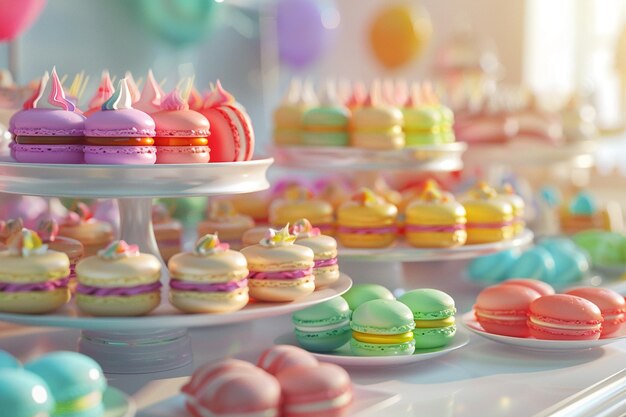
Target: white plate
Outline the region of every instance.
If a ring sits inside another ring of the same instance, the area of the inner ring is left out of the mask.
[[[461,323],[469,330],[478,335],[497,342],[525,349],[543,351],[568,351],[583,350],[595,348],[621,340],[626,338],[626,325],[623,324],[618,334],[609,338],[594,340],[573,341],[567,340],[541,340],[530,337],[526,338],[513,337],[494,334],[486,332],[476,320],[473,311],[464,314],[461,318]]]
[[[269,187],[265,174],[274,159],[269,158],[242,162],[194,164],[132,165],[45,164],[34,164],[11,162],[0,162],[0,192],[19,194],[55,197],[83,197],[112,198],[135,197],[179,197],[208,195],[246,193],[265,189]]]
[[[346,275],[342,273],[339,280],[331,286],[316,291],[310,295],[291,302],[281,303],[270,303],[254,302],[249,304],[241,310],[235,312],[222,314],[183,314],[166,302],[149,315],[137,317],[95,317],[82,315],[73,302],[69,304],[54,314],[35,315],[0,313],[0,321],[5,321],[20,324],[36,326],[74,328],[105,331],[110,330],[123,331],[216,326],[221,325],[286,314],[336,297],[347,291],[352,285],[352,280]]]
[[[103,417],[134,417],[136,413],[136,408],[133,400],[124,393],[114,388],[109,386],[103,394],[103,403],[105,410]]]
[[[468,259],[513,248],[526,246],[532,242],[533,238],[533,233],[529,230],[525,230],[523,233],[511,240],[484,244],[478,244],[468,245],[452,248],[433,249],[423,248],[417,248],[410,246],[404,242],[400,242],[387,248],[377,249],[370,249],[348,248],[340,247],[338,253],[339,258],[345,260],[352,260],[382,262],[414,262]]]
[[[379,390],[364,386],[353,384],[353,401],[345,417],[353,417],[380,416],[379,412],[384,409],[398,402],[401,398],[400,394]],[[139,411],[136,417],[192,417],[185,409],[185,399],[184,395],[179,394],[177,395]]]
[[[411,364],[435,358],[449,353],[466,345],[469,341],[469,336],[466,332],[457,330],[452,342],[448,345],[442,348],[430,349],[418,349],[413,355],[385,356],[356,356],[352,354],[348,343],[332,352],[324,353],[310,353],[323,362],[328,362],[344,366],[374,367],[383,366],[395,366]],[[298,343],[294,334],[291,332],[278,337],[275,341],[275,344],[287,344],[301,347]]]
[[[379,151],[347,147],[287,146],[275,146],[270,149],[270,153],[274,155],[278,165],[291,168],[319,170],[321,166],[325,170],[371,171],[376,170],[403,170],[437,172],[446,172],[459,170],[463,168],[462,156],[467,147],[465,143],[456,142],[451,144],[435,145],[425,145],[419,147],[388,151]]]

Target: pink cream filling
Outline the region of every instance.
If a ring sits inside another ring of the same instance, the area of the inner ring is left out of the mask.
[[[214,283],[206,284],[184,281],[176,279],[172,279],[170,282],[170,288],[176,290],[184,291],[207,292],[228,292],[247,287],[247,279],[237,281],[221,283]]]
[[[264,272],[260,271],[250,271],[247,279],[268,280],[282,280],[297,279],[306,277],[312,274],[312,268],[308,268],[306,269],[283,271]]]
[[[154,292],[159,290],[162,285],[159,281],[149,284],[141,285],[130,287],[115,287],[109,288],[97,287],[81,284],[79,283],[76,288],[76,292],[80,294],[94,296],[131,296]]]
[[[360,234],[364,235],[373,234],[396,233],[398,229],[394,226],[379,227],[363,228],[357,228],[342,226],[338,227],[338,232],[343,233]]]
[[[466,226],[467,229],[499,229],[505,227],[513,226],[514,223],[512,221],[509,221],[505,222],[483,223],[467,223]]]
[[[337,264],[338,262],[336,257],[334,258],[327,259],[321,260],[316,260],[314,263],[314,267],[312,268],[320,268],[332,266]]]
[[[405,226],[405,230],[408,232],[454,232],[458,231],[465,230],[465,225],[461,224],[447,225],[416,225],[410,224]]]
[[[10,293],[19,292],[29,292],[52,291],[62,288],[66,288],[69,284],[70,278],[66,277],[61,279],[55,280],[36,283],[23,284],[5,283],[0,283],[0,292],[6,292]]]

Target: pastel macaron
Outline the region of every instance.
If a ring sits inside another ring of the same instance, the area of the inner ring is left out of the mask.
[[[373,84],[372,90],[361,106],[353,110],[350,122],[350,145],[358,148],[376,150],[394,150],[403,148],[405,145],[405,136],[402,129],[404,120],[402,111],[397,107],[384,103],[381,98],[380,83]]]
[[[505,280],[500,285],[517,285],[530,288],[536,291],[542,296],[555,294],[554,288],[549,284],[545,282],[541,281],[537,279],[527,278],[513,278]]]
[[[341,296],[336,298],[323,302],[296,312],[292,314],[292,322],[295,326],[295,334],[299,344],[304,348],[310,351],[317,352],[330,352],[342,346],[350,341],[351,337],[350,319],[351,313],[347,302]]]
[[[241,239],[242,243],[242,247],[245,247],[255,245],[259,243],[264,239],[267,234],[268,228],[267,226],[258,226],[247,230],[242,234]]]
[[[9,353],[3,350],[0,350],[0,369],[7,369],[5,368],[18,369],[22,367],[22,366],[19,360]]]
[[[257,362],[258,367],[273,375],[275,375],[284,370],[293,367],[314,367],[319,364],[317,359],[309,352],[299,347],[288,345],[276,345],[264,351],[260,356]]]
[[[398,298],[398,301],[406,305],[411,309],[415,323],[415,328],[413,331],[416,349],[429,349],[444,346],[450,343],[456,332],[455,315],[456,311],[454,299],[446,293],[439,290],[426,288],[408,291]]]
[[[555,278],[556,267],[554,258],[549,251],[539,246],[535,246],[523,252],[510,268],[508,272],[509,277],[533,278],[548,282],[553,282]]]
[[[346,415],[353,398],[352,393],[352,384],[349,374],[342,368],[336,365],[328,363],[322,363],[318,366],[314,367],[299,366],[290,368],[280,372],[277,376],[282,392],[282,417],[340,417]]]
[[[53,219],[43,219],[38,226],[38,234],[42,240],[43,243],[47,245],[50,250],[65,253],[68,257],[70,261],[70,277],[71,279],[75,278],[75,267],[78,262],[84,255],[84,247],[80,241],[66,237],[58,236],[59,230],[58,223]]]
[[[480,292],[476,300],[474,307],[475,316],[478,322],[483,328],[487,332],[500,335],[516,337],[528,337],[530,334],[527,325],[527,320],[531,303],[541,296],[538,292],[525,286],[509,284],[510,285],[498,285],[489,287]]]
[[[603,319],[601,336],[602,338],[610,336],[619,331],[626,320],[626,302],[623,296],[616,292],[607,288],[591,287],[583,287],[567,291],[566,294],[577,296],[590,301],[596,305],[600,309]]]
[[[128,244],[122,240],[113,242],[103,249],[97,255],[88,257],[80,261],[76,268],[77,279],[76,302],[79,309],[84,313],[99,316],[135,316],[147,314],[158,306],[161,300],[161,263],[155,256],[139,252],[137,246]]]
[[[337,257],[337,242],[333,237],[321,234],[321,231],[313,226],[307,219],[299,219],[294,225],[292,230],[296,238],[296,244],[310,248],[314,253],[314,261],[313,274],[315,278],[315,284],[316,288],[320,288],[328,286],[336,282],[340,276]]]
[[[79,353],[67,351],[57,351],[42,356],[25,364],[25,369],[39,376],[46,382],[55,401],[55,408],[52,415],[56,417],[95,417],[104,415],[103,394],[107,387],[107,381],[99,364],[89,357]]]
[[[512,205],[508,202],[500,200],[495,190],[484,183],[480,183],[473,189],[472,189],[462,201],[463,206],[465,207],[467,218],[466,228],[468,237],[466,242],[472,244],[488,243],[511,239],[514,235],[515,231],[513,225],[514,218]]]
[[[59,224],[58,236],[73,239],[79,241],[83,246],[84,252],[84,256],[92,256],[109,244],[113,239],[114,234],[112,226],[108,223],[94,218],[89,207],[85,204],[79,201],[74,209],[69,211],[65,217]]]
[[[353,313],[350,325],[352,329],[351,350],[356,356],[386,356],[409,355],[413,354],[415,347],[413,332],[415,325],[412,311],[403,303],[393,300],[373,300],[360,305]]]
[[[297,221],[303,218],[307,219],[325,235],[333,235],[334,231],[334,218],[332,205],[326,201],[314,197],[311,191],[306,188],[298,186],[292,186],[287,188],[283,194],[282,198],[275,199],[270,205],[269,210],[269,223],[274,227],[281,227],[288,223],[293,224]]]
[[[601,335],[603,319],[600,308],[587,299],[568,294],[555,294],[541,297],[532,302],[529,309],[528,326],[531,335],[537,339],[556,340],[597,340]]]
[[[522,253],[516,249],[510,249],[479,257],[470,262],[467,270],[469,278],[474,281],[482,282],[490,284],[494,284],[502,281],[510,276],[510,270]]]
[[[347,303],[351,311],[355,311],[357,307],[366,302],[378,299],[391,300],[395,299],[391,291],[382,285],[374,284],[355,284],[345,293],[341,295]]]
[[[258,244],[244,248],[240,251],[246,258],[249,270],[248,281],[250,296],[256,300],[261,301],[278,302],[291,301],[310,294],[315,290],[315,279],[313,274],[314,258],[314,253],[309,247],[294,244],[296,237],[290,234],[287,226],[280,230],[269,229],[266,237]]]
[[[0,251],[0,311],[11,313],[36,314],[47,313],[54,311],[66,304],[70,299],[69,281],[70,269],[70,262],[68,256],[63,253],[49,250],[36,233],[27,229],[23,229],[11,235],[7,243],[8,250]]]
[[[307,109],[302,116],[302,126],[303,130],[302,139],[302,144],[312,146],[349,146],[349,136],[348,129],[351,115],[350,110],[338,101],[336,96],[336,92],[333,84],[328,84],[323,91],[318,104]]]
[[[217,235],[208,234],[198,239],[192,252],[186,252],[175,255],[169,260],[168,265],[170,276],[170,290],[169,297],[171,304],[180,310],[189,313],[223,313],[241,310],[248,302],[248,270],[245,256],[236,251],[230,250],[228,244],[221,243]]]
[[[28,371],[21,369],[0,368],[0,405],[0,417],[48,417],[53,415],[55,404],[48,385],[42,378]]]
[[[249,363],[234,359],[227,359],[206,364],[197,369],[192,375],[188,383],[182,387],[181,391],[185,396],[185,407],[190,414],[195,417],[266,416],[275,416],[279,415],[281,396],[280,386],[275,377]]]

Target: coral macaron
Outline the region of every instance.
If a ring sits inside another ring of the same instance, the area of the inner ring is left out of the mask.
[[[567,294],[556,294],[540,297],[531,303],[528,321],[528,327],[532,336],[538,339],[555,340],[595,340],[600,338],[603,320],[600,308],[590,301],[583,298]]]
[[[555,294],[554,288],[549,284],[542,281],[536,279],[524,278],[512,278],[505,281],[500,285],[517,285],[527,287],[532,289],[539,293],[542,296]]]
[[[528,337],[530,334],[527,325],[527,321],[530,304],[541,296],[538,292],[530,288],[522,286],[510,284],[511,285],[500,285],[489,287],[480,292],[474,306],[474,310],[477,321],[483,328],[487,332],[500,335],[516,337]]]
[[[280,372],[289,368],[299,366],[314,367],[318,365],[317,359],[310,353],[305,350],[295,346],[289,345],[276,345],[264,351],[259,358],[257,362],[257,366],[262,369],[273,375],[276,375]]]
[[[601,337],[605,337],[610,336],[619,331],[622,325],[626,320],[626,300],[618,293],[610,289],[594,287],[586,287],[582,288],[577,288],[566,292],[566,294],[577,296],[583,298],[592,302],[598,306],[601,312],[603,319]]]

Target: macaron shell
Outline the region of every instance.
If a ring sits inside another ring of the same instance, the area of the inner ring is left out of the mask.
[[[0,414],[4,417],[21,417],[48,416],[54,409],[55,403],[54,399],[46,382],[38,376],[30,372],[20,369],[0,369],[0,403],[4,407]]]
[[[529,337],[529,332],[526,322],[530,304],[535,300],[539,298],[541,294],[530,288],[511,284],[505,285],[493,286],[485,289],[478,295],[474,309],[477,320],[485,330],[490,333],[515,337]]]
[[[309,237],[297,238],[295,243],[309,248],[314,251],[315,260],[333,258],[337,256],[337,241],[333,237],[324,235],[323,235]]]
[[[348,303],[342,297],[337,297],[335,298],[298,311],[292,314],[292,321],[295,325],[304,327],[311,326],[315,327],[338,323],[350,318],[350,311]]]
[[[407,306],[398,301],[392,300],[383,300],[379,299],[366,302],[362,304],[353,311],[351,324],[351,328],[356,331],[371,334],[391,335],[405,333],[412,330],[415,326],[412,312]]]
[[[247,287],[227,292],[208,292],[169,290],[169,300],[172,305],[183,312],[190,313],[205,313],[218,314],[238,311],[247,305],[249,301],[249,291]]]
[[[576,296],[565,294],[557,294],[540,297],[531,304],[528,325],[531,335],[539,339],[558,340],[594,340],[599,338],[601,333],[600,326],[595,326],[603,321],[599,307],[589,301]]]
[[[317,267],[313,269],[313,274],[315,281],[315,288],[317,289],[326,287],[331,285],[338,281],[341,275],[338,265],[334,265],[326,267]]]
[[[355,284],[345,293],[342,296],[348,303],[350,310],[354,311],[358,306],[368,301],[379,299],[394,300],[393,294],[386,288],[380,285],[374,284]]]
[[[66,254],[49,250],[41,254],[32,254],[25,257],[12,255],[8,251],[0,252],[0,264],[2,267],[0,270],[0,282],[24,284],[29,283],[39,283],[54,279],[64,278],[68,276],[70,272],[70,261]]]
[[[83,145],[64,145],[60,144],[54,145],[50,145],[18,144],[14,142],[9,145],[11,149],[11,155],[14,160],[21,163],[63,164],[84,164]]]
[[[10,119],[11,133],[17,136],[83,136],[83,132],[85,125],[85,116],[75,112],[58,109],[31,109],[15,113]]]
[[[350,347],[353,354],[357,356],[388,356],[411,355],[415,352],[415,339],[408,342],[395,344],[383,344],[367,343],[361,342],[351,337],[350,342]]]
[[[411,310],[415,320],[439,320],[453,316],[456,312],[455,304],[454,300],[451,296],[444,292],[436,289],[425,288],[408,291],[398,298],[399,301],[408,306]]]
[[[488,255],[477,258],[470,262],[468,269],[469,276],[472,280],[490,283],[496,283],[505,280],[508,276],[508,272],[510,268],[519,257],[521,253],[517,250],[506,250],[501,252]]]
[[[278,280],[260,280],[250,279],[248,284],[249,286],[249,293],[252,298],[258,301],[273,302],[285,302],[292,301],[305,296],[309,295],[314,292],[315,288],[314,276],[310,275],[301,279]]]
[[[554,279],[556,267],[553,256],[544,248],[537,246],[522,253],[522,254],[509,270],[509,277],[533,278],[549,282]]]
[[[128,109],[98,111],[90,115],[85,122],[85,136],[94,137],[155,137],[155,122],[148,114],[136,109],[130,108]]]
[[[71,295],[68,288],[62,288],[51,291],[44,291],[18,292],[12,293],[4,292],[0,292],[0,311],[11,313],[24,314],[39,314],[50,313],[62,307],[70,301]]]
[[[315,367],[319,364],[317,359],[308,352],[303,349],[289,345],[277,345],[264,351],[258,359],[257,366],[273,375],[275,375],[282,371],[292,367]]]
[[[79,293],[75,295],[78,308],[84,313],[96,316],[125,317],[126,316],[141,316],[149,313],[159,306],[161,301],[161,291],[152,292],[129,296],[92,296]]]
[[[103,288],[122,287],[130,287],[139,285],[148,284],[159,281],[161,274],[161,263],[155,256],[141,253],[135,256],[124,257],[113,260],[107,260],[97,256],[93,256],[83,259],[76,267],[77,276],[79,283]]]
[[[242,236],[242,243],[244,247],[255,245],[259,243],[265,236],[267,232],[268,228],[266,227],[255,227],[245,231]]]
[[[417,328],[413,330],[414,337],[415,349],[430,349],[448,345],[453,339],[456,332],[456,325],[451,325],[453,326],[426,328]]]
[[[229,162],[251,160],[254,147],[254,134],[251,127],[247,122],[245,118],[240,117],[239,111],[230,106],[221,106],[202,110],[202,114],[208,119],[211,127],[211,134],[209,140],[209,146],[211,150],[211,156],[212,162]]]
[[[318,352],[322,353],[326,352],[330,352],[339,348],[350,341],[352,332],[347,322],[346,325],[342,327],[330,330],[311,333],[313,332],[304,332],[296,328],[294,332],[299,345],[311,352]]]
[[[14,356],[3,350],[0,350],[0,370],[8,368],[13,369],[21,369],[22,365]]]
[[[179,164],[202,163],[208,163],[210,160],[210,151],[208,146],[156,146],[156,164]]]
[[[192,110],[165,110],[151,114],[156,126],[156,137],[187,137],[191,138],[206,137],[210,135],[210,124],[206,117],[200,113]]]
[[[351,146],[358,148],[374,150],[395,150],[404,148],[405,144],[405,137],[400,127],[399,126],[384,132],[353,132],[350,137]]]
[[[610,336],[618,331],[626,320],[626,302],[623,296],[612,290],[604,288],[592,287],[584,287],[571,290],[566,292],[566,294],[577,296],[590,301],[599,307],[604,320],[602,324],[602,330],[601,337],[605,337]]]
[[[397,208],[393,205],[389,203],[383,203],[371,205],[363,205],[354,201],[348,201],[339,208],[337,214],[337,222],[339,226],[353,227],[357,228],[362,227],[371,227],[394,226],[398,212]]]
[[[98,250],[103,248],[113,240],[113,230],[110,224],[105,222],[94,219],[85,220],[76,225],[64,223],[59,224],[59,236],[65,237],[77,240],[84,245],[85,256],[90,256],[95,255]]]
[[[116,165],[151,165],[156,163],[157,157],[157,150],[155,146],[84,146],[84,153],[85,163],[89,164]]]
[[[187,281],[212,283],[227,282],[239,280],[246,278],[248,274],[247,264],[245,256],[238,252],[229,250],[205,256],[200,256],[189,252],[177,254],[168,261],[168,267],[171,277]]]
[[[545,282],[536,279],[520,278],[512,278],[502,282],[502,285],[517,285],[527,287],[532,289],[539,293],[542,296],[555,294],[554,288],[549,284]]]
[[[304,218],[308,219],[316,227],[330,225],[334,222],[332,206],[326,201],[311,199],[313,200],[301,200],[279,199],[272,202],[269,209],[269,222],[276,227],[282,227],[288,223],[293,224],[298,220]]]
[[[57,236],[54,241],[45,242],[50,250],[65,253],[68,257],[70,259],[70,263],[75,263],[79,260],[84,256],[84,248],[82,244],[77,240],[69,238],[61,237]]]
[[[314,264],[314,252],[309,248],[296,244],[282,246],[268,247],[258,244],[242,249],[241,253],[245,256],[248,263],[248,269],[251,271],[286,271],[298,269],[311,268]]]
[[[242,215],[233,215],[223,219],[209,219],[198,224],[198,236],[202,236],[206,234],[218,233],[220,241],[230,243],[232,242],[239,243],[242,239],[243,234],[248,230],[254,227],[254,220],[248,216]],[[267,228],[263,228],[263,231],[258,240],[253,244],[256,244],[260,242],[267,232]]]

